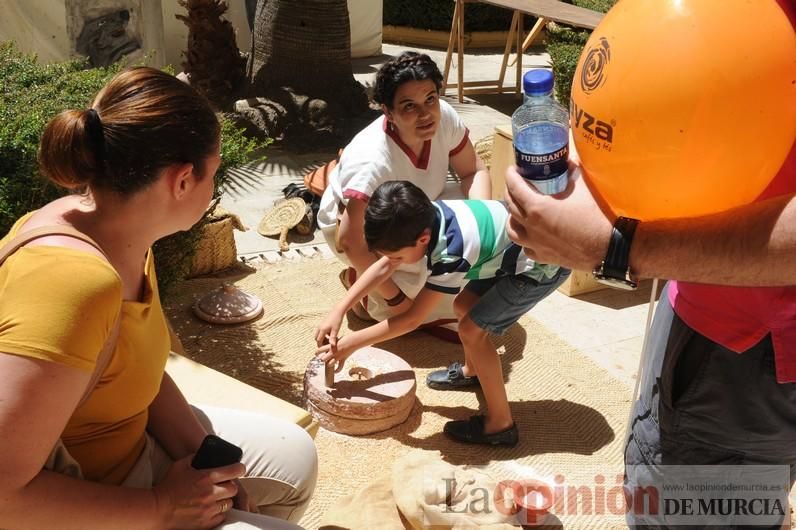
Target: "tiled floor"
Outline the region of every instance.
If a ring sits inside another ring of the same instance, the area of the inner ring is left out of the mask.
[[[642,348],[652,287],[652,281],[645,281],[635,293],[607,288],[573,297],[556,292],[535,307],[531,314],[561,338],[585,354],[630,388],[634,387]]]

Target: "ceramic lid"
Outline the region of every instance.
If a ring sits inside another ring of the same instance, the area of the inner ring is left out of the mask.
[[[233,285],[229,284],[225,284],[211,291],[194,304],[194,312],[200,318],[209,322],[218,324],[239,323],[252,320],[260,315],[263,310],[262,302],[256,297],[242,291]]]

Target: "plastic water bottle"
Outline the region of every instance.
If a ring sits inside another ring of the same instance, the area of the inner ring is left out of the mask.
[[[554,100],[552,94],[554,78],[552,71],[544,69],[529,70],[523,77],[523,86],[525,95],[523,104],[512,114],[512,125],[515,160],[519,173],[542,193],[550,195],[564,191],[568,181],[568,166],[569,118],[567,110]]]

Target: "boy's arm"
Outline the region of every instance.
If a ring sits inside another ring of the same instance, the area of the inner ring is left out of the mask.
[[[339,244],[351,264],[358,272],[362,274],[378,260],[374,254],[368,249],[364,237],[364,219],[367,202],[359,199],[351,198],[348,202],[345,209],[340,218],[340,223],[338,228]],[[401,291],[391,280],[385,281],[377,287],[380,295],[387,300],[395,296]]]
[[[316,330],[316,345],[321,346],[327,339],[332,346],[336,347],[339,328],[345,313],[361,299],[390,277],[396,268],[387,257],[382,257],[367,269],[355,282],[347,292],[343,299],[332,309]]]
[[[356,350],[403,335],[419,327],[436,306],[444,294],[427,288],[422,289],[409,308],[405,312],[361,330],[339,338],[334,348],[331,344],[321,346],[316,353],[324,362],[334,359],[338,361],[338,369],[342,367],[343,361]]]
[[[343,313],[352,307],[358,301],[368,294],[390,277],[397,267],[397,265],[392,265],[388,257],[381,257],[362,274],[355,282],[348,291],[347,295],[337,307],[341,307],[345,304]]]

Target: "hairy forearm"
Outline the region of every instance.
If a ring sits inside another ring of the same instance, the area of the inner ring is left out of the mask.
[[[767,286],[796,285],[796,196],[785,196],[764,201],[719,214],[693,219],[683,219],[643,222],[639,225],[631,251],[630,266],[640,277],[654,277],[720,285]]]
[[[2,493],[0,500],[0,523],[5,530],[28,528],[50,528],[83,530],[98,529],[104,530],[143,529],[155,529],[163,527],[158,511],[156,497],[151,489],[126,488],[101,484],[72,478],[55,472],[41,471],[30,483],[15,491]]]
[[[195,416],[190,406],[177,386],[168,373],[164,373],[159,392],[149,409],[149,417],[147,429],[166,451],[173,460],[177,460],[196,452],[207,432]]]

